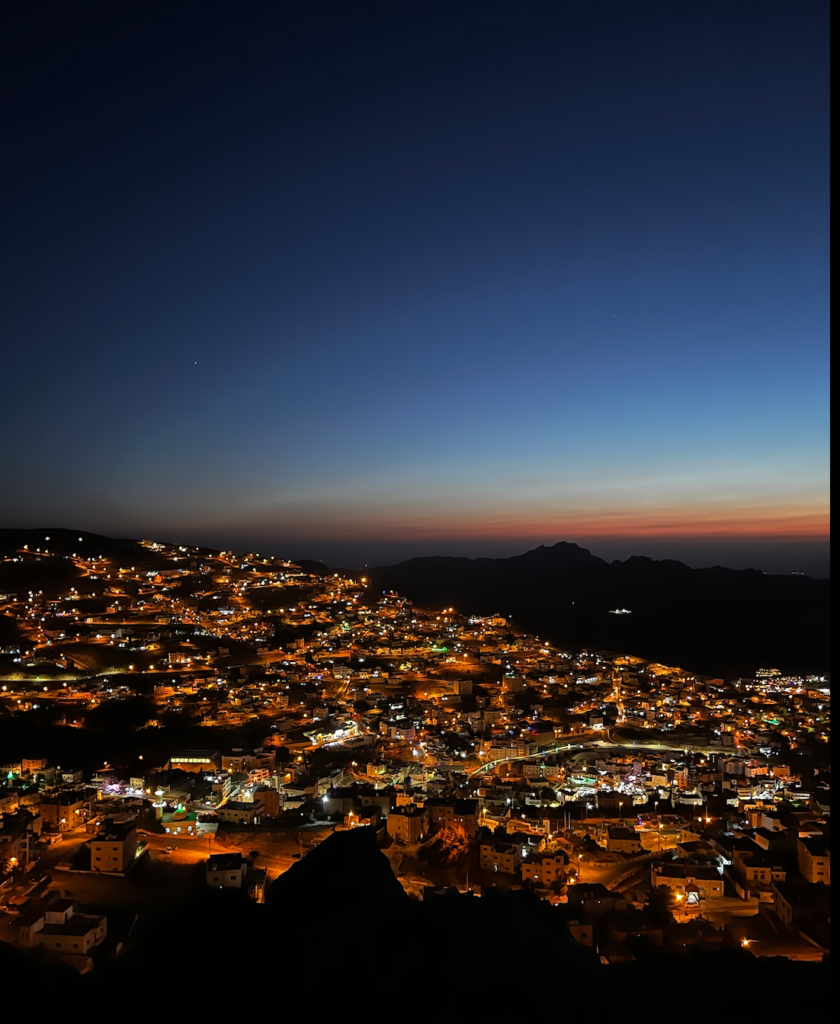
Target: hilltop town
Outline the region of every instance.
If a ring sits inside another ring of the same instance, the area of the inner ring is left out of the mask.
[[[639,937],[663,950],[739,948],[756,955],[818,960],[829,950],[827,921],[830,886],[829,681],[759,667],[750,678],[711,678],[618,651],[564,651],[498,615],[476,616],[467,608],[420,608],[402,593],[375,591],[367,576],[255,553],[239,554],[144,540],[117,542],[83,533],[29,531],[7,539],[0,566],[0,750],[0,941],[62,960],[85,973],[132,945],[134,911],[173,904],[186,889],[236,888],[262,903],[273,882],[336,833],[369,828],[406,893],[416,900],[530,893],[562,919],[574,940],[609,965],[633,960]]]

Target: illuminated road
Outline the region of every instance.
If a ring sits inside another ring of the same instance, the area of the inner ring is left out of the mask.
[[[210,855],[228,853],[242,853],[247,856],[253,851],[257,852],[256,865],[267,870],[270,877],[275,877],[283,872],[332,832],[332,826],[319,825],[310,829],[278,832],[245,831],[224,833],[224,841],[210,834],[198,838],[174,837],[170,835],[150,834],[140,836],[147,847],[148,854],[153,860],[173,864],[193,864],[205,861]]]
[[[174,837],[169,835],[151,834],[142,834],[139,839],[146,845],[147,856],[174,864],[192,864],[205,860],[213,853],[236,852],[211,839],[204,837],[198,838]]]
[[[637,750],[650,750],[662,752],[678,752],[683,753],[688,750],[693,753],[702,753],[709,757],[712,753],[719,753],[725,748],[693,745],[671,745],[666,742],[644,742],[632,741],[623,743],[609,740],[591,740],[581,743],[561,743],[532,754],[520,755],[494,760],[468,773],[468,778],[488,772],[497,765],[517,761],[525,761],[544,758],[552,754],[575,751],[580,752],[587,749],[632,751]]]

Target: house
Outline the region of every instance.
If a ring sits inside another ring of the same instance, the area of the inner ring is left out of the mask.
[[[137,824],[133,821],[118,823],[106,818],[99,833],[89,841],[91,870],[115,873],[125,873],[136,859],[138,849]]]
[[[593,947],[595,926],[593,922],[585,918],[578,907],[565,903],[558,902],[553,904],[553,913],[562,918],[567,926],[572,937],[579,945]]]
[[[343,825],[345,829],[363,826],[370,826],[374,828],[379,828],[380,816],[380,810],[378,807],[357,810],[350,810],[344,817]],[[343,826],[337,825],[335,829],[339,829]]]
[[[780,857],[753,845],[751,849],[736,848],[732,855],[732,865],[734,870],[740,877],[747,892],[757,895],[762,902],[772,903],[774,899],[772,887],[773,882],[786,881],[786,870]]]
[[[261,786],[255,791],[255,796],[263,805],[263,812],[267,817],[278,818],[283,808],[283,797],[281,793],[278,789],[267,786]]]
[[[528,881],[538,886],[551,885],[565,882],[565,871],[566,857],[561,853],[554,854],[543,852],[544,853],[526,854],[521,861],[522,882]]]
[[[0,937],[19,948],[42,950],[49,953],[82,956],[103,941],[107,933],[107,920],[105,916],[80,913],[74,901],[58,898],[56,893],[38,902],[34,908],[27,911],[0,932]]]
[[[480,813],[477,799],[455,799],[451,800],[436,798],[428,801],[426,805],[430,810],[430,825],[440,828],[452,829],[465,839],[471,840],[477,836]]]
[[[653,887],[669,887],[679,901],[694,892],[700,898],[721,898],[724,893],[724,880],[716,866],[704,865],[695,865],[683,863],[673,863],[669,864],[651,864],[651,880]]]
[[[13,789],[11,790],[0,791],[0,815],[13,813],[18,809],[19,803],[19,796],[17,791]]]
[[[208,886],[223,888],[242,888],[248,871],[248,862],[241,853],[215,854],[208,858],[206,866],[206,878]]]
[[[614,941],[624,946],[630,939],[645,939],[652,945],[662,947],[664,939],[664,931],[661,925],[648,912],[636,910],[613,911],[608,917],[606,922],[608,935]]]
[[[224,888],[245,889],[250,897],[260,903],[264,902],[267,880],[266,870],[257,868],[240,853],[215,854],[208,858],[206,865],[206,880],[209,887]]]
[[[485,833],[479,844],[480,867],[485,870],[512,875],[517,872],[522,860],[522,847],[521,843],[506,838],[497,840],[491,833]]]
[[[593,944],[594,928],[591,922],[585,922],[575,917],[566,917],[566,924],[570,933],[576,942],[580,945],[586,946],[591,948]]]
[[[328,816],[336,814],[346,814],[355,809],[360,803],[356,786],[331,787],[322,797],[322,809],[324,814]]]
[[[830,847],[828,842],[820,836],[811,838],[798,838],[797,843],[797,859],[799,870],[807,882],[821,884],[830,885]]]
[[[788,850],[792,847],[794,836],[792,832],[786,829],[781,830],[769,829],[764,827],[760,827],[754,830],[753,835],[754,842],[765,850],[772,853],[778,853],[783,850]]]
[[[32,856],[34,846],[33,825],[35,817],[24,808],[12,813],[0,814],[0,872],[9,872],[18,868],[25,868],[29,863]]]
[[[616,826],[609,826],[607,830],[607,851],[628,854],[637,854],[642,852],[642,845],[638,835],[634,829]]]
[[[800,883],[779,882],[773,883],[774,897],[774,909],[781,922],[787,927],[801,927],[815,920],[828,921],[830,914],[830,887],[817,883]]]
[[[219,806],[216,813],[220,822],[231,824],[258,824],[264,811],[264,806],[261,800],[257,799],[250,802],[231,800]]]
[[[415,806],[403,806],[391,811],[388,815],[386,824],[388,835],[407,844],[417,843],[424,839],[429,830],[429,812],[424,808],[419,808]]]
[[[569,907],[574,909],[576,915],[598,916],[616,910],[624,910],[627,906],[626,900],[612,892],[599,882],[592,884],[578,884],[574,886],[569,886],[568,900]]]
[[[222,770],[230,772],[247,773],[257,769],[264,769],[270,772],[274,771],[276,764],[276,751],[262,748],[258,748],[251,752],[238,749],[229,754],[222,755]]]
[[[41,812],[46,830],[51,831],[64,832],[69,831],[85,823],[91,815],[95,792],[81,789],[64,790],[52,796],[43,798],[40,804]]]

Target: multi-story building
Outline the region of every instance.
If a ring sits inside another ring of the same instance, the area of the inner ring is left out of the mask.
[[[797,842],[797,859],[799,870],[807,882],[830,885],[830,848],[828,842],[820,836],[811,838],[799,838]]]
[[[235,750],[230,754],[222,754],[222,770],[227,771],[245,773],[263,768],[270,773],[276,768],[276,750],[260,749],[254,751]]]
[[[786,927],[790,928],[810,923],[816,919],[825,922],[829,920],[830,910],[830,889],[824,885],[808,883],[773,882],[775,913]]]
[[[258,824],[264,812],[264,806],[261,800],[256,799],[252,801],[240,801],[230,800],[218,807],[216,814],[220,821],[229,824]]]
[[[627,906],[626,900],[599,883],[570,886],[568,896],[569,907],[577,914],[595,917],[617,910],[624,910]]]
[[[17,791],[13,789],[7,790],[0,790],[0,815],[11,814],[17,810],[19,805],[19,795]]]
[[[30,861],[32,853],[32,826],[34,819],[32,815],[22,808],[14,813],[0,814],[0,871],[9,872],[26,867]]]
[[[387,831],[390,836],[407,844],[417,843],[424,839],[429,830],[429,812],[424,808],[419,808],[415,806],[405,806],[397,808],[389,813],[387,819]]]
[[[643,848],[638,834],[635,829],[617,826],[609,826],[607,830],[607,851],[628,854],[634,854],[641,853]]]
[[[651,864],[651,880],[654,887],[669,887],[678,899],[688,899],[690,894],[695,894],[700,898],[712,899],[722,897],[724,893],[724,880],[717,868],[713,866],[672,863],[673,864]]]
[[[283,808],[283,795],[278,789],[267,786],[262,786],[256,791],[255,796],[263,805],[263,814],[269,817],[278,818]]]
[[[107,918],[102,915],[79,914],[75,903],[71,900],[54,898],[42,901],[35,909],[25,912],[2,933],[4,939],[21,948],[41,950],[50,953],[74,956],[84,956],[94,947],[103,941],[107,933]]]
[[[264,902],[267,880],[266,869],[255,868],[251,862],[240,853],[216,854],[207,859],[206,876],[207,883],[210,887],[245,889],[250,897],[260,903]]]
[[[480,860],[480,867],[484,870],[513,875],[518,871],[522,860],[522,846],[519,842],[495,838],[490,835],[481,839],[479,850]]]
[[[66,832],[82,825],[89,819],[92,811],[95,794],[86,790],[74,789],[61,791],[57,794],[43,797],[40,804],[41,813],[46,831]]]
[[[91,870],[115,873],[125,873],[135,861],[138,847],[137,828],[133,821],[119,823],[106,819],[100,832],[89,842]]]
[[[536,885],[544,886],[565,882],[565,867],[566,859],[562,853],[551,854],[545,852],[541,854],[528,854],[521,861],[522,882],[529,881]]]
[[[241,853],[214,854],[208,858],[206,866],[206,879],[208,885],[221,888],[242,888],[248,872],[248,863]]]
[[[440,798],[426,801],[430,814],[430,822],[434,827],[451,829],[466,839],[471,840],[476,837],[479,825],[480,813],[478,801],[474,799],[454,799],[448,800]]]

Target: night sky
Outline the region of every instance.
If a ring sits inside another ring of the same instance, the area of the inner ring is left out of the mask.
[[[513,554],[538,544],[573,539],[606,558],[639,553],[779,571],[828,572],[828,4],[825,0],[463,2],[240,3],[6,4],[2,14],[4,39],[2,526],[67,526],[118,535],[211,544],[359,566],[421,554]]]

